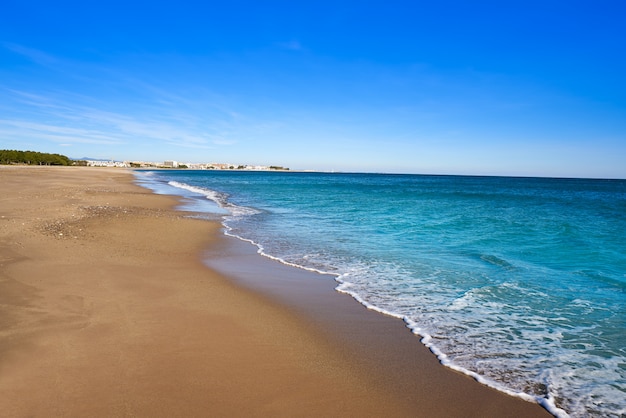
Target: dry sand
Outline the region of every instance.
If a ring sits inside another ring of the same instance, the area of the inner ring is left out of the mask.
[[[294,286],[290,278],[301,274],[282,266],[256,265],[261,258],[224,238],[219,223],[185,217],[172,209],[177,202],[173,197],[155,195],[133,184],[133,174],[125,170],[70,167],[30,167],[0,166],[0,415],[4,417],[227,417],[238,416],[291,417],[303,416],[510,417],[550,416],[540,406],[498,393],[444,367],[398,321],[366,310],[349,298],[329,291],[328,285]],[[274,289],[247,290],[242,284],[251,275],[274,275]],[[209,268],[201,261],[206,255],[217,267]]]

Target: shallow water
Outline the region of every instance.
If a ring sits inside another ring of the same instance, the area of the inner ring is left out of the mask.
[[[137,173],[140,182],[158,192],[187,196],[189,209],[221,217],[229,234],[254,242],[264,254],[289,264],[337,275],[340,291],[347,292],[371,308],[403,318],[444,363],[501,390],[540,401],[555,415],[620,417],[626,415],[626,187],[626,180],[603,180],[400,175],[167,170]]]

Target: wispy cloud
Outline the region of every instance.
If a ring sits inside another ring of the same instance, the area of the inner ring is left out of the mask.
[[[189,156],[202,155],[202,151],[240,149],[244,151],[259,146],[261,138],[274,138],[277,127],[271,123],[276,115],[270,114],[264,106],[259,113],[259,103],[213,91],[208,84],[199,83],[195,80],[141,77],[125,68],[106,66],[84,61],[75,64],[70,60],[16,44],[5,43],[0,46],[19,54],[39,65],[46,65],[45,71],[53,70],[55,76],[48,79],[45,72],[39,83],[20,83],[20,79],[0,81],[0,135],[15,144],[44,149],[52,143],[60,147],[87,148],[85,152],[114,153],[136,150],[136,154],[171,155],[178,152]],[[297,40],[281,44],[284,49],[301,50],[302,46]]]
[[[92,130],[68,128],[52,124],[44,124],[25,121],[11,120],[0,120],[0,135],[12,138],[35,138],[44,139],[53,142],[68,144],[71,143],[94,144],[107,144],[112,145],[122,143],[119,139],[106,133]]]
[[[137,104],[132,112],[103,110],[108,107],[117,107],[110,103],[93,103],[93,99],[64,92],[53,92],[35,93],[28,91],[12,89],[5,89],[11,96],[15,105],[10,113],[0,120],[0,133],[15,138],[32,137],[67,145],[80,143],[122,146],[128,144],[164,145],[187,148],[210,149],[216,146],[229,146],[237,143],[236,134],[236,119],[242,118],[240,113],[232,111],[219,111],[220,106],[216,106],[203,117],[201,109],[211,108],[207,104],[195,103],[187,98],[181,98],[171,95],[165,103],[157,100]],[[128,102],[117,106],[126,108],[130,106]],[[11,107],[4,104],[7,109]]]
[[[60,62],[57,58],[51,55],[40,50],[9,42],[3,42],[2,45],[7,49],[15,53],[25,57],[34,62],[38,64],[46,66]]]

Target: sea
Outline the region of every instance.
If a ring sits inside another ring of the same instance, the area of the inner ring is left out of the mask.
[[[257,245],[259,253],[282,263],[335,276],[338,291],[347,293],[367,307],[402,319],[416,336],[416,344],[425,344],[444,365],[467,374],[486,385],[542,405],[558,417],[626,417],[626,180],[492,177],[345,173],[182,170],[136,171],[137,182],[155,192],[183,196],[185,210],[221,220],[226,234]]]

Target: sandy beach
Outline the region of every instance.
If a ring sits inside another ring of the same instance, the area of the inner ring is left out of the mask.
[[[34,167],[0,166],[0,414],[4,417],[218,417],[247,416],[270,417],[343,416],[376,417],[519,417],[550,416],[541,406],[495,391],[440,365],[437,360],[400,321],[368,310],[347,296],[334,292],[332,280],[316,280],[308,273],[259,257],[252,247],[223,236],[220,223],[192,218],[174,209],[177,199],[153,193],[134,184],[132,171],[79,167]]]

